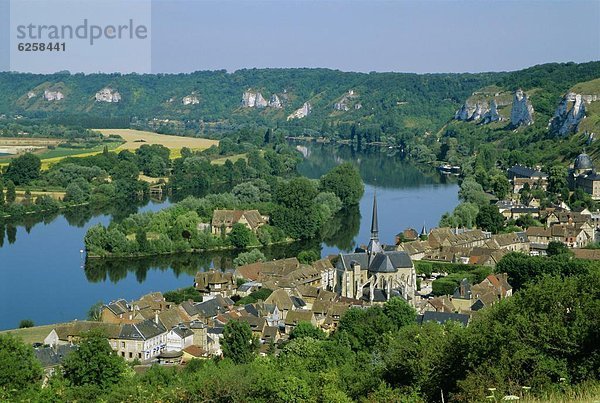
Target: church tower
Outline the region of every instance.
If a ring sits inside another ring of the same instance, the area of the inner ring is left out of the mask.
[[[374,194],[373,203],[372,219],[371,228],[371,237],[367,248],[368,264],[367,270],[369,269],[371,264],[372,258],[378,253],[384,252],[379,242],[378,229],[377,202],[376,194]]]

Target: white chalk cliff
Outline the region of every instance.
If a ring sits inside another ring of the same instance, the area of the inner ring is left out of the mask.
[[[586,117],[586,104],[600,100],[600,96],[596,95],[587,95],[570,92],[561,99],[554,115],[549,124],[550,133],[560,136],[565,136],[577,132],[579,123]]]
[[[280,99],[277,94],[273,94],[270,99],[268,105],[270,107],[278,109],[281,109],[283,106]]]
[[[298,109],[288,116],[287,119],[288,121],[294,119],[300,119],[305,117],[309,115],[311,112],[312,107],[311,107],[310,103],[306,102],[305,102],[302,107]]]
[[[534,111],[533,107],[528,99],[526,94],[519,88],[515,93],[513,101],[511,113],[510,117],[511,125],[514,127],[525,125],[529,125],[534,122],[533,117]]]
[[[199,100],[197,96],[193,94],[189,95],[188,95],[182,98],[182,101],[183,105],[194,105],[199,104]]]
[[[106,87],[98,91],[95,95],[95,100],[98,102],[117,103],[121,101],[121,96],[119,92],[111,88],[107,87]]]
[[[502,119],[502,118],[499,114],[497,108],[498,107],[497,103],[495,99],[492,99],[490,103],[490,108],[482,117],[482,124],[488,124],[494,122],[503,120]]]
[[[44,98],[48,101],[56,101],[64,99],[64,95],[62,92],[58,91],[45,90],[44,93]]]

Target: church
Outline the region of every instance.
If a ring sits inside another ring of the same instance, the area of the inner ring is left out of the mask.
[[[386,251],[380,243],[378,233],[377,201],[374,195],[371,228],[371,237],[366,250],[356,249],[355,253],[340,253],[336,263],[336,292],[342,296],[357,299],[362,299],[372,303],[382,303],[396,296],[402,297],[411,305],[415,306],[416,274],[412,260],[407,253],[399,251]]]

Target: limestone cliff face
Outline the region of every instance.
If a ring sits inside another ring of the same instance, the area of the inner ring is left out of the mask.
[[[302,107],[298,109],[288,116],[287,119],[288,121],[294,119],[300,119],[305,117],[309,115],[311,112],[312,107],[311,107],[310,103],[306,102],[305,102]]]
[[[484,124],[488,124],[494,122],[503,120],[502,119],[502,118],[499,114],[497,109],[498,107],[497,103],[495,99],[491,99],[493,100],[490,103],[490,108],[482,117],[482,123]]]
[[[283,106],[281,101],[277,94],[273,94],[270,99],[268,105],[270,107],[278,109],[281,109]]]
[[[199,100],[197,96],[193,94],[191,94],[182,98],[182,101],[183,105],[187,106],[188,105],[194,105],[199,104]]]
[[[534,111],[533,107],[528,99],[526,94],[519,88],[515,93],[513,101],[511,113],[510,117],[511,125],[514,127],[525,125],[529,125],[534,122],[533,117]]]
[[[479,121],[487,114],[489,110],[488,103],[484,101],[479,101],[474,104],[468,100],[461,107],[455,114],[455,119],[462,121]]]
[[[468,121],[473,114],[475,110],[475,105],[474,105],[467,100],[455,114],[455,120],[464,121]]]
[[[58,101],[64,99],[64,94],[60,91],[45,90],[44,93],[44,99],[48,101]]]
[[[98,102],[117,103],[121,101],[121,96],[119,92],[111,88],[107,87],[105,87],[99,91],[95,94],[95,98],[96,102]]]
[[[265,99],[261,93],[248,90],[243,93],[242,98],[242,107],[247,108],[264,108],[269,106],[269,102]]]
[[[586,116],[586,104],[600,100],[599,95],[586,95],[569,92],[561,100],[556,110],[554,115],[549,124],[550,133],[559,136],[565,136],[577,132],[579,124]]]
[[[353,89],[349,91],[336,102],[335,102],[333,106],[334,110],[341,111],[349,111],[353,104],[354,109],[359,109],[363,106],[360,103],[354,103],[358,96]]]

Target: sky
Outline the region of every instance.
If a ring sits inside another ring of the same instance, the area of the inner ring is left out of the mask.
[[[0,70],[43,72],[66,70],[73,72],[135,72],[172,73],[222,69],[233,71],[242,68],[321,67],[350,71],[445,72],[470,72],[514,70],[542,63],[600,60],[600,0],[578,1],[371,1],[350,0],[324,1],[130,0],[77,0],[80,9],[82,3],[90,9],[76,13],[73,0],[47,0],[43,2],[54,6],[44,11],[40,0],[11,0],[9,21],[6,21],[6,0],[0,0],[0,40]],[[16,51],[15,24],[22,20],[37,22],[36,12],[44,24],[62,23],[66,15],[73,15],[71,23],[75,24],[87,17],[102,26],[132,19],[148,26],[150,34],[143,40],[98,41],[93,47],[83,42],[68,42],[66,53],[49,55],[29,54]]]

